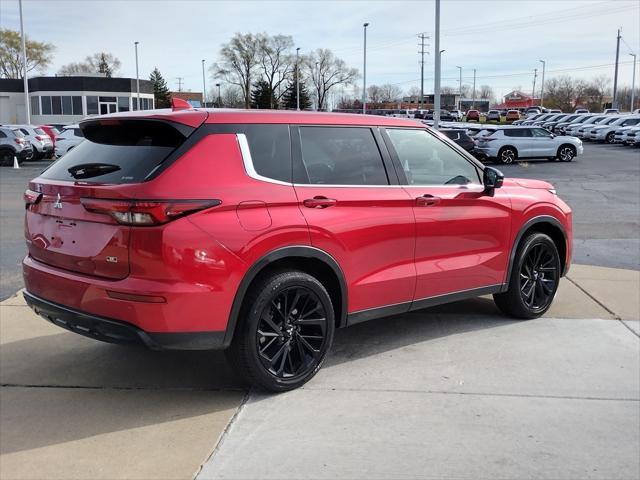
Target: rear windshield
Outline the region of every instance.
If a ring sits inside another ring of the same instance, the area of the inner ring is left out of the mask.
[[[25,136],[23,131],[19,129],[13,129],[12,131],[14,132],[15,136],[20,138],[24,138],[24,136]]]
[[[34,131],[39,135],[47,135],[45,131],[43,129],[39,128],[35,128]]]
[[[150,120],[97,120],[84,123],[80,126],[86,140],[75,147],[44,171],[41,176],[46,179],[69,181],[81,181],[89,183],[124,184],[144,181],[172,152],[184,142],[193,129],[184,125]]]

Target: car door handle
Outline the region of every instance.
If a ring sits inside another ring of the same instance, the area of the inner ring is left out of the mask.
[[[426,194],[424,195],[416,198],[416,206],[425,207],[437,205],[441,202],[441,198],[432,195]]]
[[[322,196],[316,196],[310,199],[306,199],[303,201],[303,205],[308,208],[324,209],[333,206],[337,203],[336,199],[329,198]]]

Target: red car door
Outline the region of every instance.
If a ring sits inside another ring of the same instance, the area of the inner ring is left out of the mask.
[[[312,245],[332,255],[343,270],[348,289],[348,302],[349,322],[353,323],[380,315],[379,307],[386,307],[383,313],[397,313],[408,310],[414,293],[416,277],[414,263],[415,223],[411,198],[400,185],[378,130],[366,127],[301,126],[292,128],[295,188],[301,210],[309,226]]]
[[[417,280],[414,308],[440,302],[433,302],[435,297],[478,289],[479,294],[491,292],[498,289],[504,280],[510,251],[511,207],[510,199],[497,188],[489,195],[481,182],[482,169],[434,133],[421,129],[386,129],[384,133],[399,171],[406,176],[404,187],[412,199],[416,222],[416,242],[415,257]]]

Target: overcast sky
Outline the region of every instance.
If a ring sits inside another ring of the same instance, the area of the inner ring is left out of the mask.
[[[434,1],[366,0],[283,1],[91,0],[23,0],[25,30],[31,38],[52,43],[57,47],[49,74],[53,74],[64,64],[80,60],[97,51],[113,52],[122,62],[121,76],[135,77],[134,41],[139,41],[140,76],[145,79],[156,65],[173,90],[177,89],[177,77],[184,77],[184,90],[202,91],[201,59],[206,59],[208,65],[215,61],[220,46],[236,32],[262,32],[292,35],[302,52],[321,47],[331,49],[348,63],[362,71],[363,23],[368,22],[367,84],[395,83],[405,90],[420,83],[418,34],[424,32],[431,37],[425,62],[425,92],[433,90]],[[501,96],[516,86],[531,92],[534,68],[541,68],[539,58],[547,61],[547,78],[563,74],[587,78],[601,74],[613,76],[616,30],[622,28],[620,84],[630,86],[632,73],[630,52],[640,52],[640,0],[535,0],[441,0],[442,85],[457,86],[458,65],[463,67],[463,83],[472,84],[473,68],[477,68],[477,85],[488,84]],[[19,29],[18,0],[0,0],[0,23],[3,28]]]

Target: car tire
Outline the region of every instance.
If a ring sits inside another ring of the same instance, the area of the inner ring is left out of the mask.
[[[503,164],[512,164],[517,160],[518,156],[517,150],[513,147],[504,147],[498,152],[498,157],[499,161]]]
[[[614,144],[615,142],[615,132],[611,132],[607,134],[605,138],[605,142],[609,144]]]
[[[542,315],[550,308],[557,290],[561,274],[561,266],[560,257],[556,245],[548,235],[536,231],[526,236],[518,246],[511,270],[508,291],[493,295],[496,306],[505,314],[522,319],[536,318]]]
[[[575,158],[576,154],[576,148],[572,145],[564,144],[566,145],[561,145],[558,149],[556,158],[561,161],[566,162],[571,162]]]
[[[302,271],[289,270],[273,272],[261,278],[252,285],[245,298],[231,346],[226,352],[228,360],[246,382],[255,387],[274,392],[288,391],[299,387],[311,379],[321,367],[332,343],[335,327],[335,317],[331,298],[324,286],[314,277]]]
[[[0,165],[5,166],[9,166],[13,165],[13,161],[15,154],[12,150],[7,149],[4,149],[0,150]]]

